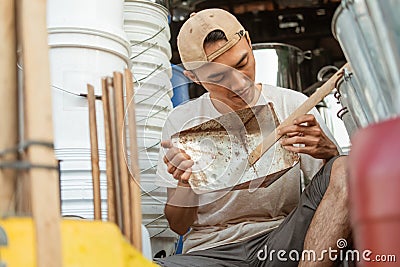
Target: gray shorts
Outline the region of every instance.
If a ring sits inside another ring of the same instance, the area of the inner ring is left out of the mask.
[[[333,162],[337,156],[326,163],[318,172],[302,193],[300,199],[298,206],[288,215],[278,228],[249,240],[232,244],[224,245],[205,250],[183,254],[175,255],[160,259],[155,259],[156,263],[162,266],[182,266],[186,267],[197,266],[201,267],[208,266],[283,266],[298,266],[297,254],[301,256],[304,240],[309,226],[316,210],[328,186]],[[277,256],[280,250],[286,251],[285,255]]]

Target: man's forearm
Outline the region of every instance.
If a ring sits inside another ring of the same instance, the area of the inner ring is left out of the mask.
[[[184,187],[179,186],[178,188],[174,189],[168,189],[168,200],[164,211],[167,219],[172,230],[181,235],[185,234],[190,227],[197,218],[198,202],[198,195],[195,194],[191,188],[186,186]]]
[[[197,207],[181,207],[171,206],[167,204],[165,208],[165,213],[171,229],[175,232],[181,235],[185,234],[189,229],[197,217]]]

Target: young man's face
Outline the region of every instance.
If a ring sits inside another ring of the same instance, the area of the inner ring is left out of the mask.
[[[246,107],[252,104],[257,100],[259,91],[254,83],[255,75],[255,62],[251,47],[246,38],[242,38],[239,42],[227,51],[218,57],[212,62],[208,63],[194,71],[197,78],[209,93],[214,103],[219,106],[226,106],[225,109],[238,110]],[[205,46],[205,53],[209,54],[224,44],[226,40],[221,40]]]

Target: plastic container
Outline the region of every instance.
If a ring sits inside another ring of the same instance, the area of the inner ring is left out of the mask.
[[[400,199],[400,166],[399,162],[400,154],[400,144],[399,140],[400,132],[400,118],[398,118],[367,127],[357,132],[352,139],[353,143],[349,164],[350,168],[349,193],[351,208],[350,212],[354,235],[356,248],[360,251],[371,250],[371,259],[375,259],[375,255],[395,255],[399,258],[400,252],[400,220],[400,211],[399,207]],[[382,266],[382,262],[362,260],[361,266]],[[398,266],[398,262],[390,262],[386,261],[383,266]]]
[[[171,36],[169,31],[168,18],[169,13],[167,9],[163,6],[149,1],[142,1],[126,1],[124,5],[124,19],[125,17],[124,25],[129,27],[140,28],[144,28],[147,32],[154,33],[161,32],[159,33],[164,34],[166,39],[169,40]]]
[[[107,32],[114,33],[122,38],[126,39],[126,34],[123,29],[123,14],[124,0],[70,0],[66,1],[62,0],[49,0],[47,3],[47,22],[48,28],[59,27],[68,27],[85,28]]]
[[[190,100],[189,91],[189,85],[192,81],[186,77],[183,73],[183,68],[179,66],[171,64],[172,68],[173,75],[172,76],[171,81],[173,88],[173,96],[171,99],[174,107],[175,107],[186,102]]]
[[[102,76],[111,75],[113,71],[122,71],[127,67],[131,67],[130,54],[130,46],[127,40],[111,33],[83,28],[49,28],[49,45],[51,76],[52,84],[65,90],[76,93],[87,93],[86,83],[91,83],[99,93],[101,89],[100,81]]]

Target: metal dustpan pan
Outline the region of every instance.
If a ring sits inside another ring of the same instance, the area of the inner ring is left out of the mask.
[[[233,190],[251,188],[266,187],[299,162],[299,156],[295,153],[283,149],[279,143],[275,143],[255,164],[250,165],[248,161],[249,154],[263,141],[263,137],[268,136],[280,125],[271,102],[267,104],[244,109],[226,114],[175,134],[171,138],[174,145],[186,151],[191,157],[194,162],[189,182],[194,192],[198,194],[222,190]]]

